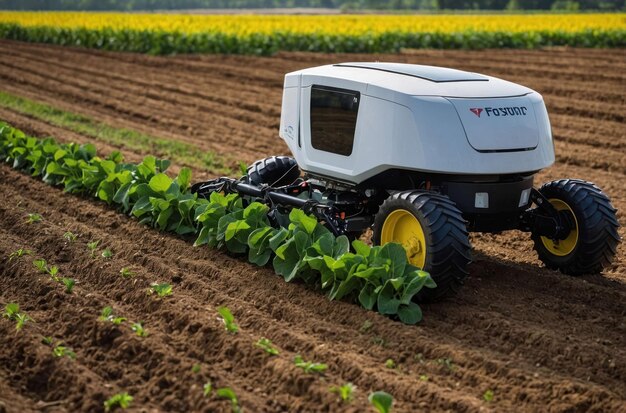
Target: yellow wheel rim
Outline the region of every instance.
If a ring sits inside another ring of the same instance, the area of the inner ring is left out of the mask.
[[[408,261],[412,264],[420,268],[424,268],[426,257],[426,244],[425,235],[421,225],[416,217],[410,212],[404,209],[397,209],[390,213],[385,220],[382,227],[381,236],[381,245],[391,242],[401,243],[406,250]]]
[[[541,240],[545,248],[551,253],[557,256],[565,256],[571,253],[576,247],[578,240],[578,225],[576,217],[573,211],[568,204],[561,200],[557,199],[549,199],[550,202],[558,211],[569,210],[574,218],[575,227],[570,232],[566,238],[562,240],[554,240],[542,236]]]

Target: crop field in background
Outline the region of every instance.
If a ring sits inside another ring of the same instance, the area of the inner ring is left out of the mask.
[[[602,274],[573,278],[541,267],[528,235],[514,231],[499,235],[473,234],[474,258],[467,283],[457,296],[441,303],[423,305],[424,321],[409,326],[343,300],[329,301],[324,294],[301,283],[287,283],[269,267],[259,267],[222,251],[192,245],[195,240],[155,230],[90,197],[69,194],[1,163],[0,168],[0,312],[11,314],[0,318],[0,408],[10,412],[54,412],[96,411],[125,403],[138,410],[230,412],[239,407],[248,412],[317,411],[374,412],[367,395],[380,389],[393,395],[393,412],[437,411],[620,411],[626,402],[626,254],[621,246],[614,265]],[[236,56],[150,56],[0,40],[0,118],[32,136],[95,145],[104,158],[120,150],[126,161],[139,164],[147,154],[170,158],[172,176],[191,169],[195,181],[236,172],[240,161],[247,164],[268,155],[288,153],[277,134],[284,72],[312,66],[348,60],[379,60],[447,66],[501,77],[533,88],[544,95],[552,123],[558,163],[538,175],[536,184],[566,176],[593,180],[611,196],[625,237],[626,211],[626,50],[576,49],[454,51],[412,50],[397,54],[323,54],[282,52],[272,57]]]
[[[626,47],[626,14],[557,14],[473,15],[318,15],[311,16],[243,15],[192,15],[101,13],[33,12],[0,12],[0,38],[86,47],[109,50],[143,52],[152,54],[221,53],[270,54],[280,51],[367,52],[389,52],[407,48],[478,49],[492,47],[525,48],[558,45],[589,47]]]

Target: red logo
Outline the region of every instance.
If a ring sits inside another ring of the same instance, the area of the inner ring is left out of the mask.
[[[483,108],[470,108],[469,110],[473,113],[478,117],[480,118],[481,113],[483,110]]]

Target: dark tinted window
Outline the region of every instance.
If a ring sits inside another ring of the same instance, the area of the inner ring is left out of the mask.
[[[347,156],[352,153],[360,96],[360,92],[343,89],[318,86],[312,86],[310,110],[311,138],[312,146],[316,149]]]

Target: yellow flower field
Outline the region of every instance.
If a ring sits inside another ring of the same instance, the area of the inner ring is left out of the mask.
[[[317,15],[280,16],[272,15],[184,15],[162,14],[94,13],[36,12],[0,12],[0,23],[16,23],[25,27],[46,26],[65,28],[152,30],[187,33],[215,32],[243,36],[251,34],[271,34],[277,32],[305,34],[357,35],[366,33],[379,34],[390,32],[410,33],[415,32],[453,33],[470,31],[489,32],[510,32],[547,31],[578,32],[586,30],[599,30],[626,29],[626,14],[530,14],[500,15]]]
[[[186,53],[237,53],[270,54],[280,50],[293,50],[335,52],[373,52],[396,51],[402,48],[529,48],[558,45],[590,47],[626,47],[626,14],[550,14],[406,15],[189,15],[163,14],[36,12],[0,12],[0,38],[157,54]]]

